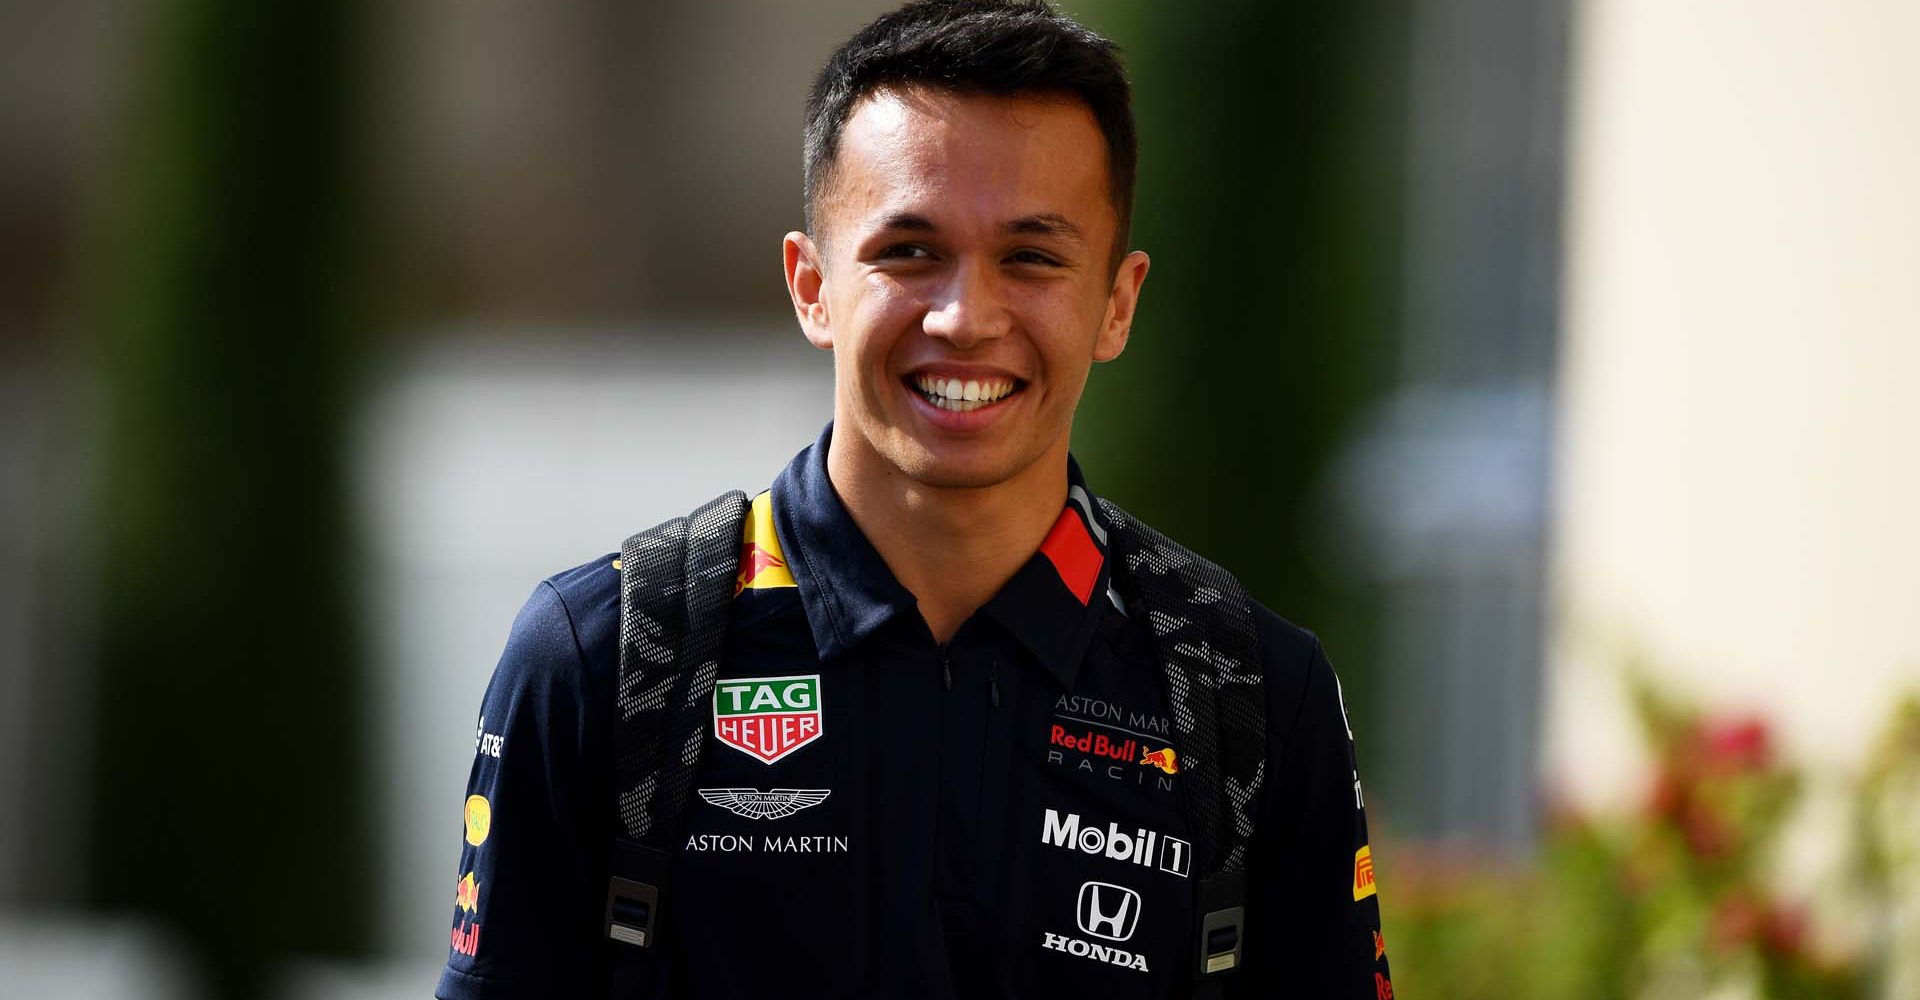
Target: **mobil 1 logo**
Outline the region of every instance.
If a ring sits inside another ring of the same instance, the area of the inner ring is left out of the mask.
[[[1048,807],[1043,820],[1042,842],[1050,846],[1078,851],[1093,856],[1160,870],[1185,878],[1190,876],[1192,846],[1188,841],[1144,828],[1124,830],[1111,821],[1104,827],[1084,822],[1077,813],[1063,813]]]

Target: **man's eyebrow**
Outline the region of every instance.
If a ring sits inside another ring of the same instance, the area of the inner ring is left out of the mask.
[[[931,220],[924,216],[910,212],[897,212],[883,219],[875,231],[887,231],[902,230],[916,232],[933,232],[937,228]]]
[[[1001,231],[1014,234],[1050,236],[1077,242],[1086,242],[1081,228],[1066,217],[1057,213],[1042,213],[1017,218],[1002,224]],[[928,233],[937,231],[938,227],[928,217],[912,212],[897,212],[882,219],[874,232],[893,232],[902,231]]]
[[[1064,216],[1054,213],[1042,214],[1022,217],[1004,224],[1002,228],[1009,233],[1052,236],[1075,241],[1084,242],[1084,236],[1080,228]]]

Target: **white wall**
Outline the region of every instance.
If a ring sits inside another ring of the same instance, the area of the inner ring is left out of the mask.
[[[541,578],[617,550],[624,537],[732,488],[759,491],[823,428],[832,410],[831,357],[807,346],[797,331],[778,335],[498,339],[457,335],[435,341],[396,364],[363,415],[356,471],[371,560],[363,590],[371,629],[377,798],[384,811],[377,828],[385,875],[379,939],[392,959],[431,972],[444,959],[460,843],[460,815],[481,696],[516,612]],[[314,982],[315,995],[345,995]],[[431,982],[414,983],[414,995],[427,995]]]
[[[1911,0],[1688,0],[1589,0],[1576,30],[1562,429],[1556,543],[1560,616],[1550,669],[1548,752],[1553,780],[1575,798],[1610,799],[1632,789],[1635,737],[1615,692],[1618,647],[1638,644],[1673,685],[1724,707],[1757,709],[1779,722],[1789,751],[1832,773],[1857,762],[1899,692],[1920,690],[1920,286],[1920,61],[1912,57],[1920,10]]]

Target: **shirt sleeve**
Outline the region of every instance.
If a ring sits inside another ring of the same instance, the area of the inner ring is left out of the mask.
[[[435,996],[451,1000],[588,995],[596,987],[608,833],[602,813],[610,813],[610,763],[604,742],[606,725],[589,706],[607,703],[592,696],[586,664],[567,605],[551,583],[542,583],[520,611],[486,691],[476,727],[474,759],[464,796],[448,956]]]
[[[1248,937],[1244,973],[1226,988],[1229,996],[1249,998],[1282,995],[1351,1000],[1392,1000],[1393,991],[1381,928],[1362,788],[1340,683],[1318,640],[1268,615],[1260,624],[1270,687],[1269,776],[1249,857]],[[1273,634],[1282,628],[1296,634],[1283,639]]]

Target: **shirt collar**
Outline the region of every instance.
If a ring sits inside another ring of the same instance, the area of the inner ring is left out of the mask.
[[[826,458],[833,428],[830,423],[815,443],[799,453],[777,477],[772,488],[776,528],[793,574],[819,657],[824,661],[846,653],[898,615],[918,615],[917,600],[894,576],[847,511],[828,478]],[[1105,529],[1076,462],[1069,458],[1069,492],[1060,516],[1038,549],[981,611],[1021,643],[1066,688],[1070,690],[1107,598],[1109,574]]]

